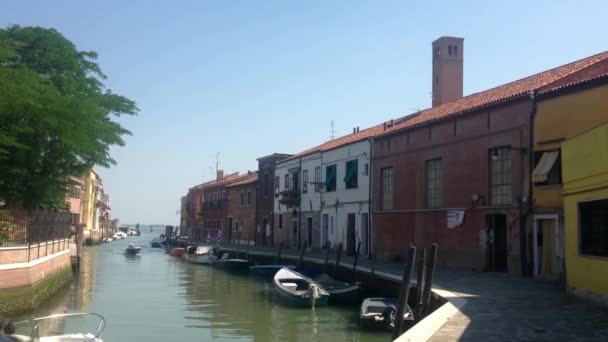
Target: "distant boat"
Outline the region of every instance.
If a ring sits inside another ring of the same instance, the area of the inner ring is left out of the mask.
[[[134,245],[129,245],[125,250],[125,254],[130,255],[136,255],[140,254],[141,250],[141,247],[133,246]]]
[[[249,267],[250,274],[256,276],[269,278],[273,278],[276,273],[282,268],[295,269],[295,266],[291,265],[280,265],[274,264],[272,265],[258,265]]]
[[[287,268],[283,268],[274,275],[274,287],[279,297],[289,304],[305,307],[313,307],[317,305],[326,305],[330,295],[322,286],[313,280]]]
[[[230,258],[229,253],[224,253],[221,258],[217,261],[217,266],[232,271],[248,271],[250,264],[248,260],[237,258]]]
[[[387,330],[389,331],[393,329],[395,323],[398,300],[393,298],[367,298],[362,302],[360,309],[360,323],[364,328],[378,330]],[[414,319],[414,316],[412,311],[407,304],[404,313],[403,320],[413,323]]]
[[[205,264],[209,265],[214,263],[218,260],[213,253],[212,247],[203,245],[204,246],[188,246],[185,250],[182,255],[183,259],[187,262],[197,264]]]
[[[354,303],[358,303],[360,299],[361,290],[361,286],[359,282],[354,283],[342,282],[335,279],[326,274],[322,274],[313,278],[313,279],[324,287],[330,294],[330,301],[333,303],[340,303],[345,304]]]

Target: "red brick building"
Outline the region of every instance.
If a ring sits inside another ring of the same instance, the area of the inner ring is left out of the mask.
[[[408,244],[412,243],[419,247],[428,247],[433,243],[438,243],[440,247],[438,266],[474,270],[488,270],[515,273],[527,272],[528,264],[526,238],[530,213],[531,136],[531,124],[535,109],[534,94],[538,91],[588,77],[600,71],[608,71],[608,53],[603,53],[494,88],[439,105],[386,124],[385,132],[374,139],[373,152],[373,206],[374,248],[377,255],[386,259],[404,257]],[[441,46],[447,51],[433,52],[448,55],[448,46]]]
[[[226,186],[228,194],[227,209],[227,231],[226,240],[234,244],[255,244],[256,222],[256,197],[258,181],[258,176],[257,172],[247,172],[249,173]]]
[[[291,156],[292,155],[276,153],[263,157],[257,159],[258,163],[258,190],[256,193],[256,230],[255,241],[256,245],[273,245],[274,228],[274,217],[273,213],[275,194],[275,178],[276,162]]]

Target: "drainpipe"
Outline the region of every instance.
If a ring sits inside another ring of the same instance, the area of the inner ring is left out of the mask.
[[[531,172],[528,187],[528,199],[526,203],[522,201],[520,204],[520,248],[522,276],[527,277],[531,276],[527,263],[528,259],[526,224],[527,218],[531,211],[533,196],[533,182],[531,178]],[[529,155],[529,168],[531,171],[534,164],[534,152],[533,148],[534,140],[534,120],[537,110],[537,104],[535,94],[532,90],[529,94],[532,104],[532,108],[529,117],[529,143],[528,147]],[[522,179],[522,189],[523,191],[524,174],[522,171],[521,175]],[[527,208],[523,207],[526,204]],[[522,170],[523,169],[523,162],[522,165]]]
[[[372,251],[374,248],[373,240],[374,232],[372,226],[372,211],[373,207],[372,202],[372,185],[373,175],[372,170],[373,170],[372,166],[373,150],[373,138],[368,138],[370,146],[369,153],[368,179],[369,179],[368,183],[369,187],[368,194],[368,230],[369,234],[368,239],[368,244],[370,248],[367,251],[369,260],[372,255]]]
[[[301,206],[302,200],[302,189],[301,185],[302,175],[302,168],[301,170],[302,162],[302,157],[299,158],[298,179],[298,190],[300,193],[299,197],[298,214],[298,221],[297,225],[298,235],[298,239],[297,246],[298,244],[298,249],[301,248],[301,216],[302,204]]]

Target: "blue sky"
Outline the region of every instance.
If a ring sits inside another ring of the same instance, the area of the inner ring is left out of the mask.
[[[606,1],[335,1],[96,1],[19,1],[7,2],[0,13],[0,25],[18,24],[56,28],[83,50],[96,50],[100,56],[98,62],[108,77],[107,87],[136,101],[141,111],[137,117],[120,120],[134,135],[126,139],[128,145],[112,150],[118,165],[110,169],[100,169],[106,191],[112,196],[113,215],[125,223],[178,223],[179,199],[191,186],[210,179],[216,152],[220,152],[220,167],[228,172],[254,170],[257,166],[256,158],[275,152],[294,153],[329,139],[332,119],[338,135],[350,132],[354,126],[367,127],[430,105],[431,69],[431,42],[441,35],[464,36],[464,93],[470,94],[606,50],[605,25]]]

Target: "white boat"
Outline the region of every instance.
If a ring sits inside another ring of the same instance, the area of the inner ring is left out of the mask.
[[[103,342],[101,338],[102,333],[105,327],[105,321],[104,317],[96,313],[70,313],[66,314],[59,314],[36,318],[29,320],[15,323],[15,327],[18,329],[20,325],[26,325],[29,323],[32,327],[29,336],[17,334],[10,335],[11,337],[15,337],[18,341],[27,342],[63,342],[67,341],[74,342]],[[63,319],[71,317],[81,317],[84,316],[92,316],[99,319],[99,323],[96,332],[92,333],[65,333],[61,335],[43,336],[43,334],[40,330],[40,326],[43,321],[58,319]]]
[[[113,237],[114,237],[115,240],[119,239],[123,239],[127,238],[128,234],[121,231],[118,232],[116,232]]]
[[[307,307],[314,307],[317,305],[326,305],[330,295],[319,283],[292,270],[287,268],[282,268],[274,275],[274,287],[280,298],[284,300],[287,303],[298,306]]]
[[[213,264],[217,262],[217,258],[214,254],[211,246],[188,246],[182,255],[182,258],[187,262],[197,264]]]
[[[103,240],[104,243],[108,243],[114,240],[112,239],[114,238],[108,237]]]

